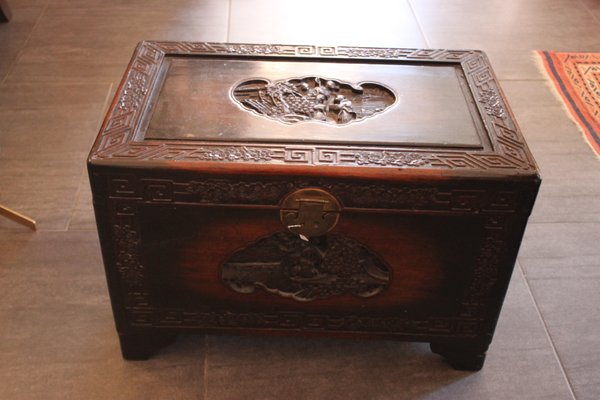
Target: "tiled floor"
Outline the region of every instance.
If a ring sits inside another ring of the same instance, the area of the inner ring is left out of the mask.
[[[40,231],[33,233],[0,217],[0,399],[147,399],[281,399],[600,399],[600,272],[600,161],[593,155],[555,97],[536,66],[533,49],[600,51],[600,7],[596,0],[425,0],[371,1],[184,0],[7,0],[13,11],[13,21],[0,25],[0,202],[38,219]],[[146,39],[449,48],[479,48],[487,52],[543,173],[544,183],[521,249],[518,263],[485,368],[477,373],[453,371],[423,344],[217,336],[184,337],[147,362],[124,362],[120,356],[104,279],[84,162],[104,112],[137,41]]]

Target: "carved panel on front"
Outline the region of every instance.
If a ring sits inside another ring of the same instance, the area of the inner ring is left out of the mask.
[[[238,293],[252,293],[259,288],[278,295],[300,301],[308,301],[342,295],[351,295],[366,298],[374,296],[386,289],[390,281],[390,269],[380,257],[368,248],[357,241],[339,234],[330,234],[313,238],[309,241],[303,240],[297,235],[287,232],[279,232],[261,239],[234,253],[223,265],[221,270],[223,282]]]
[[[230,182],[214,179],[206,181],[206,186],[199,181],[184,182],[116,175],[107,183],[115,259],[115,271],[119,278],[126,308],[137,316],[129,321],[135,325],[159,324],[216,327],[226,324],[223,315],[238,316],[245,315],[232,300],[257,304],[277,304],[294,309],[329,304],[332,315],[357,301],[369,307],[385,304],[392,298],[401,299],[394,307],[401,310],[414,304],[425,310],[428,306],[423,297],[450,300],[442,303],[455,305],[434,315],[435,322],[459,315],[467,324],[449,326],[449,332],[463,331],[470,325],[481,329],[480,320],[488,311],[490,294],[496,289],[510,222],[517,206],[513,192],[458,189],[447,191],[429,187],[391,188],[384,185],[323,185],[345,201],[356,206],[363,204],[359,186],[368,198],[376,198],[381,206],[396,199],[400,208],[411,205],[416,209],[434,208],[447,210],[448,217],[422,215],[349,213],[341,230],[326,235],[326,241],[306,242],[293,233],[268,233],[279,220],[278,210],[252,208],[253,216],[248,209],[224,207],[220,212],[213,207],[197,207],[198,203],[214,202],[217,198],[197,198],[192,202],[188,196],[218,195],[218,201],[228,203],[229,196],[247,186],[248,194],[258,187],[271,193],[274,199],[293,188],[308,185],[295,182]],[[401,330],[413,331],[414,316],[397,318],[388,316],[368,321],[388,326],[355,326],[352,317],[341,318],[345,325],[341,330],[394,332]],[[218,321],[208,323],[189,316],[202,314],[198,306],[208,300],[224,306],[211,309]],[[363,231],[367,221],[375,224],[381,232],[381,239],[392,237],[389,244],[371,240]],[[177,320],[162,321],[161,312],[172,307],[184,308],[188,316]],[[215,272],[213,283],[197,280],[207,272],[206,261],[211,260],[227,260],[214,264]],[[455,284],[449,292],[442,291],[451,271],[453,277],[464,283],[464,292]],[[158,288],[171,290],[172,297],[164,304],[156,298]],[[265,230],[256,235],[247,228],[257,226],[254,221],[260,221]],[[437,323],[421,327],[423,332],[438,332]],[[458,259],[453,250],[472,248]],[[224,237],[223,245],[215,246],[214,237]],[[437,261],[453,259],[452,265],[445,267]],[[248,326],[263,327],[263,323],[246,321]],[[273,226],[265,217],[273,212]],[[178,260],[175,265],[156,260]],[[309,316],[313,312],[304,310],[300,315]],[[256,295],[239,295],[235,293],[251,292]],[[367,321],[364,313],[355,318]],[[198,226],[202,226],[202,236],[197,233]],[[281,297],[296,300],[282,302]],[[276,257],[263,257],[272,252]],[[208,287],[215,291],[202,292]]]

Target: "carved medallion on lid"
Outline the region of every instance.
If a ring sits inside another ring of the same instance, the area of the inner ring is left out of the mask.
[[[393,91],[380,83],[370,82],[353,83],[315,76],[314,77],[292,78],[273,82],[267,79],[258,78],[245,80],[235,86],[232,91],[232,97],[244,110],[252,112],[257,115],[284,123],[312,122],[320,122],[335,125],[345,125],[375,116],[385,111],[395,103],[397,99]]]

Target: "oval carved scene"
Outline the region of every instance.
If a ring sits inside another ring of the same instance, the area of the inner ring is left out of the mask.
[[[232,91],[232,97],[243,109],[256,115],[280,122],[290,124],[305,122],[318,122],[336,125],[345,125],[372,117],[382,113],[395,103],[397,99],[393,91],[382,84],[370,82],[353,83],[315,76],[272,81],[266,79],[256,78],[243,81],[235,86]]]

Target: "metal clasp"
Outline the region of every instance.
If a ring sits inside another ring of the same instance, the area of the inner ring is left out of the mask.
[[[326,191],[318,188],[304,188],[296,191],[287,196],[283,201],[281,205],[280,217],[282,222],[287,229],[293,233],[297,234],[304,240],[309,240],[311,237],[323,235],[335,227],[339,219],[339,215],[341,208],[340,204],[337,199]]]

